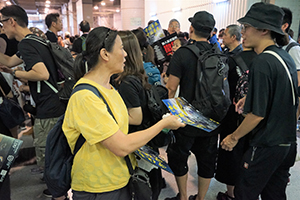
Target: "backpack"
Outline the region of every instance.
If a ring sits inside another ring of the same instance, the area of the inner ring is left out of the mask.
[[[237,82],[235,94],[234,100],[236,103],[247,94],[248,90],[248,81],[249,71],[248,67],[240,55],[235,55],[231,57],[233,59],[237,66],[236,67],[236,71],[239,78]]]
[[[54,86],[49,82],[48,81],[44,81],[54,92],[58,94],[60,100],[65,101],[67,102],[70,97],[73,87],[74,86],[76,82],[74,76],[75,72],[73,67],[74,59],[69,50],[65,48],[62,47],[56,43],[53,43],[48,40],[45,40],[35,35],[29,35],[24,38],[36,41],[48,47],[49,50],[56,65],[57,75],[58,73],[58,79],[56,85]],[[38,83],[38,93],[40,93],[41,88],[40,86],[41,84],[39,80]]]
[[[299,44],[295,42],[290,42],[292,43],[288,44],[287,48],[286,46],[286,51],[289,52],[291,48],[293,48],[295,46],[300,46],[300,44]]]
[[[82,41],[82,51],[85,51],[86,49],[86,37],[82,36],[80,37]]]
[[[196,84],[195,99],[191,103],[194,107],[200,111],[203,115],[212,119],[219,122],[224,118],[231,104],[230,96],[229,91],[228,74],[229,68],[227,62],[227,56],[221,53],[216,43],[211,49],[206,51],[201,51],[195,44],[191,44],[181,47],[186,48],[193,52],[198,58],[196,72]]]
[[[75,146],[73,155],[71,151],[67,139],[62,129],[62,125],[64,120],[64,114],[58,120],[54,127],[50,131],[47,137],[46,143],[45,158],[45,166],[44,175],[45,181],[50,192],[55,198],[65,195],[71,187],[71,171],[74,158],[76,154],[85,142],[85,138],[80,134]],[[106,101],[98,90],[98,89],[91,85],[87,84],[78,84],[74,89],[72,93],[73,94],[81,90],[86,89],[91,91],[100,98],[102,99],[107,106],[108,111],[112,114]]]
[[[150,62],[146,62],[148,63],[144,63],[144,67],[146,74],[148,77],[148,82],[152,85],[160,85],[161,83],[161,79],[160,72],[156,66],[152,63]]]

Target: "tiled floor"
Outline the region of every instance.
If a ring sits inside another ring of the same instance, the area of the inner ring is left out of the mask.
[[[47,187],[40,179],[42,175],[31,175],[30,169],[36,167],[35,165],[26,166],[15,168],[14,169],[11,175],[11,196],[12,200],[50,200],[50,198],[47,198],[42,195],[42,191]],[[300,161],[295,163],[295,166],[291,170],[291,180],[289,185],[287,189],[288,200],[300,200]],[[163,172],[163,176],[165,177],[167,184],[167,188],[163,189],[159,198],[159,200],[163,200],[167,197],[174,197],[177,193],[177,189],[175,181],[173,175],[167,172]],[[195,159],[192,155],[189,160],[189,167],[190,167],[188,183],[188,194],[191,195],[196,193],[197,189],[197,183],[196,168]],[[206,200],[216,200],[216,194],[220,191],[225,191],[225,186],[213,179],[210,185],[209,190],[206,196]],[[32,140],[30,136],[24,136],[21,138],[25,141],[24,144],[26,146],[31,145]],[[166,158],[166,153],[165,155],[164,149],[161,149],[161,155]],[[298,137],[298,144],[300,144],[300,140]],[[298,146],[298,153],[300,149]]]

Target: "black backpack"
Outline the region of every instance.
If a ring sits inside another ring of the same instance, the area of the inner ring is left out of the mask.
[[[196,84],[195,99],[191,102],[194,107],[200,111],[203,115],[212,119],[219,122],[224,118],[231,104],[230,96],[229,92],[228,73],[229,68],[227,62],[227,56],[221,53],[216,43],[210,50],[205,51],[201,51],[195,44],[191,44],[181,47],[183,48],[187,48],[193,52],[198,58],[197,65],[196,78],[197,76]]]
[[[62,129],[62,125],[64,120],[64,114],[58,120],[54,127],[52,128],[47,137],[45,155],[45,168],[44,175],[45,181],[49,190],[53,197],[59,197],[65,195],[71,187],[71,171],[74,157],[79,150],[85,142],[85,138],[80,134],[75,146],[74,151],[74,156],[72,153],[64,133]],[[112,114],[110,109],[106,101],[98,90],[98,89],[91,85],[87,84],[78,84],[74,89],[72,93],[73,94],[81,90],[86,89],[91,91],[100,98],[102,99],[107,106],[108,111]]]
[[[24,38],[36,41],[48,47],[53,59],[56,66],[58,77],[58,79],[56,85],[54,86],[50,83],[48,81],[44,81],[53,91],[59,95],[59,98],[63,101],[67,102],[70,97],[73,87],[74,86],[76,82],[74,76],[75,72],[73,67],[74,59],[69,50],[65,48],[62,47],[56,43],[53,43],[48,40],[45,40],[35,35],[29,35]],[[40,90],[39,85],[41,84],[38,84],[38,91]]]

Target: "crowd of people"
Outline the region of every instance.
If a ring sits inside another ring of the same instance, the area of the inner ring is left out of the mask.
[[[90,24],[84,19],[79,25],[82,35],[74,37],[66,32],[64,41],[58,34],[63,28],[59,13],[48,14],[44,20],[49,30],[45,33],[34,27],[28,28],[28,17],[24,8],[14,5],[1,8],[0,65],[0,98],[10,98],[19,103],[17,96],[30,95],[31,99],[23,109],[32,117],[34,144],[36,155],[37,168],[32,169],[32,173],[43,173],[45,166],[45,151],[47,135],[61,115],[65,114],[63,131],[73,152],[78,136],[82,135],[86,140],[74,158],[71,187],[74,200],[97,199],[110,199],[127,200],[132,199],[128,184],[130,176],[124,157],[128,154],[134,167],[141,164],[137,162],[133,152],[148,143],[157,153],[159,149],[151,143],[152,139],[164,129],[172,129],[176,140],[167,147],[168,164],[173,171],[179,194],[164,200],[204,200],[212,178],[226,185],[227,189],[216,194],[216,200],[256,200],[259,196],[264,200],[286,200],[286,188],[289,181],[289,169],[294,165],[297,147],[296,138],[296,124],[300,114],[298,107],[298,89],[300,82],[300,45],[291,37],[292,12],[288,9],[265,3],[254,3],[245,15],[237,21],[242,25],[230,24],[218,32],[214,16],[206,11],[199,11],[187,20],[190,24],[189,33],[181,32],[179,20],[171,19],[167,30],[163,30],[166,36],[176,33],[178,38],[173,42],[173,55],[163,63],[158,63],[154,51],[141,27],[133,30],[115,30],[105,27],[96,27],[91,30]],[[225,117],[218,128],[208,134],[202,130],[182,123],[177,117],[172,115],[162,119],[155,124],[150,124],[151,116],[147,103],[146,91],[156,85],[164,85],[168,91],[168,98],[183,97],[191,103],[195,98],[195,89],[198,81],[196,76],[198,57],[188,48],[182,48],[188,45],[194,45],[202,52],[209,51],[215,45],[227,56],[229,89],[231,104]],[[110,114],[104,101],[88,90],[81,90],[72,95],[68,103],[62,102],[48,84],[56,85],[58,78],[55,61],[46,45],[25,38],[33,34],[67,48],[74,58],[74,66],[76,85],[87,84],[94,86],[103,96],[113,114]],[[150,178],[153,200],[157,200],[164,184],[161,169],[148,166],[146,170]],[[197,194],[189,194],[187,184],[189,167],[188,160],[191,153],[196,156],[198,187]],[[0,187],[1,200],[10,200],[10,189],[9,176]],[[18,138],[18,126],[10,130],[0,118],[1,133]],[[46,188],[42,193],[48,197],[59,200],[68,199],[67,195],[58,197],[51,194]],[[244,93],[238,93],[240,88],[245,87]]]

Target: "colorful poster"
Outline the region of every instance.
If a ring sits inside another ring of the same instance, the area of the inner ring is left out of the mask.
[[[0,185],[4,180],[10,169],[17,156],[23,142],[23,141],[10,137],[4,135],[0,133]]]
[[[166,37],[165,36],[164,32],[159,22],[159,20],[157,20],[155,21],[145,28],[144,31],[146,34],[148,39],[148,43],[151,45],[155,42],[161,39],[162,38]]]
[[[146,145],[142,147],[135,151],[135,154],[141,158],[162,169],[172,174],[173,174],[172,170],[171,169],[165,160],[159,156],[159,154],[153,150],[148,146]]]
[[[212,119],[206,117],[195,108],[186,100],[182,97],[176,97],[178,98],[167,99],[163,100],[163,101],[173,115],[180,117],[183,123],[193,126],[206,131],[210,132],[216,129],[219,125],[220,124]]]
[[[176,33],[172,33],[174,34],[165,37],[153,43],[152,46],[154,49],[158,63],[159,62],[169,61],[173,53],[172,48],[174,42],[177,38],[177,34]]]

